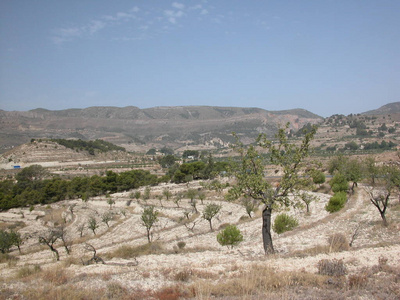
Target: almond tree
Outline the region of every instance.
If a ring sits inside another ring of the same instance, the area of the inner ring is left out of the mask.
[[[158,212],[154,210],[154,206],[150,206],[145,208],[141,216],[142,224],[146,228],[147,234],[148,243],[151,243],[151,229],[157,221],[158,219]]]
[[[210,226],[210,230],[213,231],[212,224],[212,220],[219,212],[222,206],[214,203],[209,203],[205,208],[203,214],[203,218],[208,221]]]
[[[163,197],[164,195],[166,199],[168,202],[171,196],[172,198],[172,194],[170,190],[168,189],[164,189],[163,192]]]
[[[251,198],[265,205],[262,214],[262,219],[263,223],[262,227],[263,245],[266,254],[274,253],[273,243],[271,233],[271,218],[274,207],[283,206],[288,207],[297,204],[299,200],[296,196],[297,192],[300,188],[310,184],[311,177],[301,176],[300,172],[304,169],[304,160],[309,155],[310,149],[310,143],[316,132],[316,127],[305,133],[300,145],[289,143],[287,133],[289,125],[288,123],[285,128],[280,128],[275,136],[276,141],[274,142],[268,139],[265,134],[261,134],[257,140],[257,144],[268,151],[270,163],[280,168],[283,173],[277,184],[273,184],[267,181],[264,174],[266,161],[264,157],[259,153],[254,145],[246,147],[241,143],[238,137],[234,148],[239,152],[241,159],[234,172],[237,182],[230,190],[230,194],[236,198],[242,196]],[[296,197],[288,197],[293,194]]]
[[[61,236],[60,231],[57,229],[49,229],[49,231],[44,233],[39,236],[39,243],[45,245],[47,245],[51,251],[55,254],[57,262],[58,260],[59,262],[59,253],[57,249],[56,249],[54,245]]]
[[[91,216],[88,221],[88,229],[92,230],[94,234],[95,235],[96,235],[95,231],[99,226],[97,221],[95,217],[93,216]]]
[[[388,224],[386,217],[386,213],[389,203],[390,198],[395,192],[399,190],[400,184],[400,170],[397,166],[393,165],[383,166],[379,168],[379,172],[377,172],[381,175],[376,178],[373,185],[364,189],[368,194],[371,202],[378,210],[382,219],[383,225],[385,228]]]

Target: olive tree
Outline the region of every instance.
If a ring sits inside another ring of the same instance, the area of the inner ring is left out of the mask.
[[[290,143],[287,134],[289,123],[284,128],[280,128],[275,136],[276,140],[272,141],[267,138],[265,134],[261,134],[257,140],[258,146],[268,151],[270,163],[280,168],[283,173],[282,177],[278,180],[277,184],[273,184],[266,180],[264,175],[266,160],[259,152],[254,145],[246,147],[241,143],[238,137],[236,137],[236,143],[234,147],[240,155],[240,161],[233,171],[236,178],[236,182],[230,190],[230,194],[237,198],[241,196],[252,198],[265,205],[262,214],[262,233],[264,250],[266,254],[274,253],[274,249],[271,232],[271,216],[274,208],[278,206],[283,206],[288,207],[297,204],[299,200],[296,196],[299,189],[310,184],[311,176],[302,176],[301,172],[305,166],[305,158],[310,154],[310,144],[316,132],[316,127],[305,133],[300,144]],[[288,197],[293,194],[295,197]]]

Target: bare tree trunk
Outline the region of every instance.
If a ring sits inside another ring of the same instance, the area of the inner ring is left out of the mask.
[[[149,228],[145,228],[147,229],[147,235],[148,243],[151,243],[151,238],[150,229]]]
[[[59,261],[59,254],[58,250],[51,245],[49,245],[51,251],[54,252],[55,256],[56,256],[56,260]]]
[[[385,210],[381,211],[383,210],[380,210],[380,214],[383,222],[383,226],[386,227],[388,226],[388,224],[385,213]]]
[[[274,249],[272,240],[271,231],[271,221],[272,209],[271,205],[267,205],[264,209],[262,213],[263,224],[262,227],[263,244],[264,248],[266,254],[272,254],[274,253]]]

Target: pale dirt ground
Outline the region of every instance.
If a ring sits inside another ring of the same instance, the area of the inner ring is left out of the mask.
[[[154,290],[174,284],[173,274],[184,271],[208,274],[216,280],[234,276],[238,270],[246,270],[255,264],[271,267],[278,270],[317,272],[317,263],[322,259],[343,259],[350,273],[355,272],[363,267],[376,265],[380,256],[387,257],[389,265],[400,266],[400,234],[398,200],[393,199],[397,209],[388,209],[389,228],[381,227],[379,212],[368,201],[361,187],[348,203],[346,208],[341,212],[331,215],[325,211],[324,207],[329,199],[329,195],[317,193],[318,201],[311,204],[311,215],[306,215],[304,209],[293,209],[287,212],[299,218],[299,228],[281,235],[273,234],[274,244],[277,254],[265,257],[262,245],[260,211],[253,218],[238,222],[246,213],[242,205],[223,201],[223,197],[209,191],[203,206],[198,199],[198,209],[201,214],[207,203],[214,202],[222,205],[222,209],[216,218],[212,220],[215,231],[211,232],[208,222],[198,216],[194,230],[190,231],[179,223],[179,218],[184,216],[182,211],[190,209],[189,200],[183,198],[178,209],[172,201],[162,200],[163,208],[155,197],[168,187],[173,194],[192,188],[200,188],[199,182],[188,185],[163,185],[152,187],[152,199],[146,202],[156,206],[161,215],[154,232],[153,239],[163,244],[165,249],[171,250],[172,254],[149,255],[137,257],[138,266],[128,265],[135,260],[117,258],[105,259],[106,264],[84,266],[79,263],[80,258],[90,259],[91,253],[84,249],[84,242],[92,244],[97,250],[98,255],[102,257],[123,245],[135,246],[146,244],[147,240],[140,218],[145,202],[129,198],[130,192],[111,195],[116,202],[111,211],[105,197],[93,198],[86,204],[79,200],[63,201],[49,206],[38,206],[31,212],[27,209],[15,209],[0,213],[0,222],[11,223],[18,221],[24,222],[26,226],[19,230],[27,239],[21,248],[22,256],[16,250],[12,252],[20,258],[15,266],[10,266],[6,263],[0,264],[0,274],[4,281],[0,284],[9,288],[22,289],[27,288],[26,283],[11,280],[22,266],[39,264],[43,269],[51,269],[67,260],[67,254],[60,244],[57,248],[60,253],[60,262],[56,262],[53,255],[48,248],[38,245],[38,236],[63,218],[67,221],[68,238],[75,241],[72,247],[72,257],[76,258],[76,263],[65,268],[73,278],[86,278],[82,280],[76,280],[76,285],[86,288],[104,286],[104,280],[116,282],[127,288],[139,288],[145,290]],[[318,245],[326,245],[328,237],[335,233],[344,233],[349,239],[359,224],[360,233],[349,251],[304,257],[295,257],[288,255],[297,250],[309,249]],[[216,237],[219,227],[227,223],[236,224],[243,234],[245,240],[232,250],[218,244]],[[87,229],[84,232],[85,241],[79,242],[78,225],[87,224],[89,216],[95,216],[100,226],[95,235]],[[205,251],[186,253],[173,253],[178,241],[186,242],[185,249],[204,248]],[[116,215],[109,228],[101,221],[101,215],[108,210]],[[72,204],[76,204],[73,217],[67,207]],[[132,200],[131,206],[126,206],[127,200]],[[127,213],[124,217],[121,213],[122,209]],[[280,212],[275,211],[274,217]]]

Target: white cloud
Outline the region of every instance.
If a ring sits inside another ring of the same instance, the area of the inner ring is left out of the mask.
[[[192,10],[201,10],[202,9],[202,5],[198,4],[198,5],[193,6],[188,9]]]
[[[185,5],[181,3],[175,2],[173,2],[172,4],[172,8],[173,7],[177,9],[182,10],[185,8]]]
[[[70,27],[71,28],[59,28],[53,31],[53,35],[51,38],[54,43],[59,45],[65,42],[71,41],[74,39],[92,35],[100,31],[110,25],[117,22],[122,21],[126,21],[137,18],[136,13],[141,10],[135,6],[127,12],[118,12],[113,15],[105,15],[98,18],[90,21],[86,25]]]
[[[136,13],[137,11],[138,13],[140,9],[136,6],[134,7],[129,11]]]
[[[88,25],[88,30],[90,34],[93,34],[102,29],[106,26],[106,23],[102,21],[93,20],[89,26]]]
[[[66,37],[77,37],[82,35],[82,28],[74,27],[70,28],[61,28],[55,31],[61,36]]]
[[[130,26],[131,34],[136,35],[147,33],[147,35],[156,35],[163,32],[162,26],[169,26],[176,25],[182,21],[186,16],[192,16],[191,20],[195,20],[194,15],[198,15],[197,20],[203,20],[203,16],[208,15],[206,18],[221,23],[224,17],[221,15],[211,17],[209,10],[214,8],[208,5],[206,1],[198,1],[189,5],[181,0],[173,1],[168,9],[162,10],[158,10],[142,9],[137,6],[130,7],[126,10],[119,11],[109,14],[101,15],[77,26],[56,29],[52,31],[51,39],[54,43],[59,45],[63,43],[79,39],[89,38],[98,34],[107,28],[121,26],[127,22],[134,22],[134,26]],[[162,27],[156,29],[157,24]],[[127,37],[132,41],[134,38]]]
[[[167,18],[170,23],[175,24],[176,24],[178,18],[180,18],[185,15],[184,14],[182,11],[165,10],[164,13],[164,14]]]

